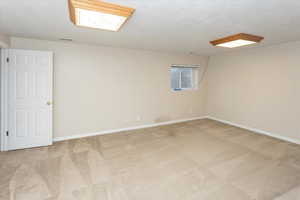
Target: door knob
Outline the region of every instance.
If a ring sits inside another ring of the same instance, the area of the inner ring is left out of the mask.
[[[50,101],[49,100],[46,104],[50,106],[51,104],[52,106],[52,102]]]

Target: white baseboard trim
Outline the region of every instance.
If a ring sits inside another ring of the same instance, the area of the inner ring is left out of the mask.
[[[143,125],[137,126],[118,129],[114,129],[96,132],[94,133],[89,133],[76,135],[60,137],[57,137],[52,140],[55,142],[76,139],[93,136],[109,134],[125,131],[140,129],[154,127],[172,124],[183,122],[202,119],[209,119],[217,121],[230,125],[252,131],[256,133],[265,135],[296,144],[300,144],[300,141],[298,140],[272,133],[262,130],[242,125],[236,123],[210,116],[205,116],[201,117],[197,117],[178,120],[174,120],[165,122],[150,124]]]
[[[55,142],[67,140],[82,138],[87,137],[101,135],[115,133],[125,131],[140,129],[159,126],[172,124],[189,121],[203,119],[208,118],[205,116],[203,117],[198,117],[183,119],[179,120],[175,120],[163,122],[151,124],[142,125],[138,126],[130,127],[126,128],[116,129],[101,131],[93,133],[88,133],[76,135],[59,137],[56,137],[52,140]]]
[[[249,127],[225,120],[219,119],[211,116],[207,116],[206,118],[217,121],[230,125],[244,129],[255,132],[256,133],[266,135],[272,137],[289,142],[297,144],[300,144],[300,141],[296,139],[293,139],[288,137],[282,136],[278,134],[271,133],[266,131],[254,128]]]

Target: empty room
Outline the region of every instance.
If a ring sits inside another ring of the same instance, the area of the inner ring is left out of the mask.
[[[184,0],[124,0],[0,0],[0,9],[0,200],[300,200],[300,0],[295,0]]]

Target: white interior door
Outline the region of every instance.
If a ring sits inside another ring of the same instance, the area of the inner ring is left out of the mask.
[[[8,87],[7,96],[7,103],[8,107],[7,112],[8,118],[7,125],[8,129],[7,140],[7,150],[11,150],[41,146],[51,145],[53,136],[52,129],[52,112],[53,108],[52,101],[52,91],[53,85],[52,81],[53,77],[53,52],[35,51],[23,50],[9,49],[7,53],[9,59],[7,62],[7,68],[8,78],[7,83]]]

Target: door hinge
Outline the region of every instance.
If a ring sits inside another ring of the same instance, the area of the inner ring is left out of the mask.
[[[9,57],[6,58],[7,63],[9,63]]]
[[[9,131],[6,131],[6,136],[9,136]]]

